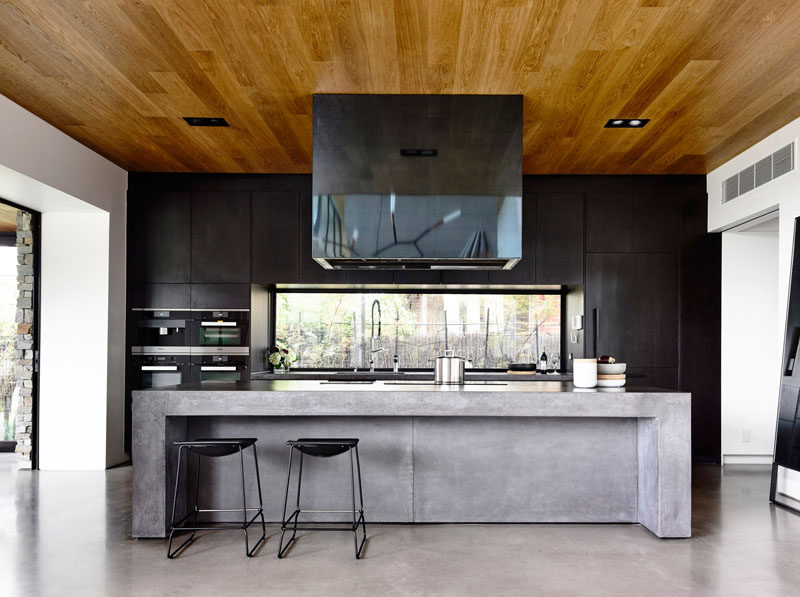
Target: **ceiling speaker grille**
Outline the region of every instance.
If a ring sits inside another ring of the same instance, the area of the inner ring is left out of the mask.
[[[790,143],[772,154],[747,167],[735,175],[722,181],[722,203],[725,203],[758,187],[776,178],[794,170],[794,143]]]

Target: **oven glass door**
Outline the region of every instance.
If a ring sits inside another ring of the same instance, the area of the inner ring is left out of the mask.
[[[200,381],[242,381],[242,374],[238,367],[234,365],[224,366],[204,365],[200,367]]]
[[[200,335],[199,340],[201,346],[242,346],[242,330],[240,322],[235,321],[221,322],[202,321],[199,332]]]

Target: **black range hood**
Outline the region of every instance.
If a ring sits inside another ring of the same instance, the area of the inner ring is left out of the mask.
[[[522,133],[522,95],[360,95],[314,95],[312,257],[327,269],[511,269],[521,257]]]

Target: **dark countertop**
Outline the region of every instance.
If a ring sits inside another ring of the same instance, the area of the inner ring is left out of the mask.
[[[396,373],[389,371],[377,371],[373,373],[366,371],[353,372],[349,371],[336,372],[332,371],[292,371],[288,373],[278,374],[263,371],[251,373],[252,380],[333,380],[337,379],[370,380],[434,380],[433,371],[411,371]],[[494,372],[480,372],[467,370],[465,374],[465,380],[480,381],[530,381],[539,382],[572,381],[572,374],[510,374],[502,371]]]

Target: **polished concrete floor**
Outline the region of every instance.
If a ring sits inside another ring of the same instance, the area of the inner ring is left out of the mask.
[[[0,595],[327,595],[615,595],[671,595],[778,596],[800,595],[800,516],[770,505],[767,500],[769,481],[768,467],[734,467],[696,466],[694,475],[692,540],[660,540],[638,525],[472,525],[372,526],[363,561],[354,561],[350,536],[343,533],[310,533],[300,538],[285,560],[276,560],[276,527],[270,527],[268,541],[254,559],[245,558],[239,532],[208,534],[198,539],[176,561],[165,558],[165,541],[130,538],[131,469],[127,466],[104,472],[18,472],[8,458],[0,457]]]

